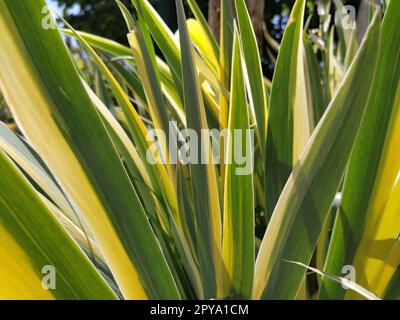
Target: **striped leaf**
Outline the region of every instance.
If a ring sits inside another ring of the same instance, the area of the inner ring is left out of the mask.
[[[170,125],[168,112],[161,87],[160,75],[155,65],[155,56],[150,55],[154,49],[151,43],[151,50],[145,39],[147,31],[143,32],[140,26],[134,26],[133,30],[128,35],[128,39],[134,55],[139,77],[142,81],[147,100],[148,107],[153,123],[155,129],[161,130],[165,133],[169,132],[169,125]],[[163,139],[163,136],[159,136],[158,140],[161,145],[162,156],[166,161],[166,166],[170,179],[174,179],[174,173],[169,156],[168,148],[169,146],[168,140]]]
[[[169,176],[166,168],[161,162],[157,160],[157,155],[148,152],[152,145],[148,136],[147,128],[134,107],[130,102],[129,98],[111,72],[92,47],[77,33],[65,22],[74,33],[95,61],[97,66],[102,72],[110,86],[112,92],[123,111],[126,118],[129,130],[133,138],[139,153],[142,159],[146,159],[151,158],[151,162],[156,163],[153,165],[148,161],[144,161],[148,174],[152,182],[153,187],[160,200],[164,202],[169,207],[174,218],[179,226],[179,218],[177,201],[173,187],[173,178]],[[168,229],[169,221],[169,214],[160,214],[160,218],[164,228]]]
[[[190,37],[196,47],[199,51],[201,58],[205,60],[209,66],[215,73],[219,73],[219,56],[215,54],[212,42],[210,42],[208,36],[203,27],[197,20],[193,19],[188,19],[187,23]]]
[[[232,68],[232,79],[228,126],[229,134],[227,144],[227,154],[234,159],[226,163],[225,168],[223,244],[222,248],[224,265],[228,275],[228,291],[225,295],[232,295],[247,299],[251,298],[254,267],[254,197],[252,169],[253,165],[249,115],[247,104],[244,75],[240,46],[237,32],[235,32]],[[236,154],[244,155],[246,156],[246,164],[250,161],[250,172],[244,172],[242,164],[237,163]]]
[[[366,39],[340,87],[335,98],[331,103],[314,132],[298,163],[291,174],[274,211],[260,248],[256,262],[253,298],[274,299],[295,299],[304,275],[304,269],[285,261],[294,261],[308,265],[311,259],[315,246],[344,173],[367,101],[376,62],[375,49],[379,45],[380,25],[380,20],[376,14],[374,21],[370,27]],[[365,68],[366,64],[372,69]]]
[[[153,38],[163,53],[167,62],[171,69],[172,74],[180,95],[182,96],[183,89],[182,82],[182,68],[180,56],[180,51],[175,38],[172,32],[156,11],[151,5],[148,0],[131,0],[140,15],[143,19]]]
[[[233,12],[232,5],[231,1],[227,0],[221,0],[221,14],[220,41],[220,81],[224,87],[228,87],[230,84],[232,54],[233,42]],[[220,117],[221,129],[227,128],[228,122],[228,116],[229,112],[228,108],[229,104],[229,98],[221,94],[220,101]],[[221,156],[225,153],[221,152]]]
[[[1,88],[5,95],[19,126],[32,144],[61,183],[67,195],[72,198],[83,214],[86,222],[90,226],[95,238],[118,284],[126,298],[175,298],[179,297],[173,278],[136,193],[102,122],[79,78],[77,72],[57,30],[43,28],[41,11],[46,2],[40,0],[30,0],[22,2],[4,1],[0,3],[0,22],[3,33],[0,54],[0,65]]]
[[[0,152],[0,169],[2,177],[0,181],[0,187],[2,191],[0,195],[0,260],[0,299],[115,299],[115,295],[98,272],[58,222],[36,192],[2,150]],[[52,287],[47,288],[43,286],[46,282],[46,275],[54,282]]]
[[[266,91],[264,85],[264,77],[263,75],[259,50],[251,19],[247,10],[246,5],[244,0],[238,0],[236,3],[236,9],[240,36],[241,46],[244,48],[243,53],[247,72],[250,97],[251,97],[250,102],[252,109],[255,114],[255,118],[257,126],[257,131],[261,147],[262,154],[264,158],[265,145],[267,136],[267,100]]]
[[[215,298],[218,294],[218,283],[221,271],[221,217],[217,183],[215,168],[212,162],[210,145],[207,143],[198,143],[197,150],[199,157],[206,155],[208,164],[203,164],[199,160],[197,165],[193,159],[190,165],[192,194],[194,201],[194,207],[197,225],[197,241],[198,257],[205,295],[205,298]],[[208,128],[196,67],[194,63],[194,51],[191,42],[190,42],[182,0],[176,0],[179,29],[182,65],[184,84],[184,102],[187,118],[187,127],[195,131],[198,137],[203,137],[201,130]],[[196,153],[192,149],[190,153]]]
[[[325,268],[326,272],[338,274],[344,265],[352,265],[356,268],[357,282],[371,291],[375,292],[372,279],[376,270],[391,248],[390,242],[397,238],[400,231],[397,214],[392,208],[385,209],[391,194],[393,185],[400,169],[400,159],[398,155],[398,143],[400,136],[400,46],[398,39],[398,30],[400,26],[400,2],[390,1],[383,21],[381,43],[378,50],[378,66],[366,111],[353,153],[349,163],[349,168],[344,181],[343,196],[337,216]],[[325,298],[343,298],[346,293],[343,289],[329,282],[323,282],[320,297]],[[384,242],[389,242],[389,246],[384,246]]]
[[[196,1],[194,0],[187,0],[188,5],[189,5],[192,12],[199,24],[201,24],[203,31],[206,35],[207,39],[207,42],[211,44],[213,52],[213,54],[218,60],[219,54],[219,46],[211,29],[206,19],[200,9]]]
[[[303,59],[303,19],[305,0],[296,0],[288,23],[286,27],[278,57],[272,84],[269,106],[268,133],[266,157],[266,187],[267,215],[270,216],[285,184],[311,133],[311,118],[307,101]]]
[[[310,114],[312,114],[312,130],[317,125],[322,116],[325,111],[326,107],[322,93],[322,86],[321,81],[320,68],[318,60],[314,52],[313,48],[307,35],[303,33],[304,59],[304,66],[307,96],[308,105],[311,109]]]

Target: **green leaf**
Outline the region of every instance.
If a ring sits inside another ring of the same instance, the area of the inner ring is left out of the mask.
[[[95,68],[94,74],[95,72],[94,79],[94,85],[96,94],[108,108],[112,108],[113,106],[113,102],[108,89],[105,83],[99,70]]]
[[[212,44],[212,46],[215,57],[219,57],[219,46],[211,29],[208,23],[195,0],[187,0],[188,5],[189,5],[192,12],[196,19],[201,25],[203,29],[207,36],[208,41]]]
[[[233,42],[233,13],[232,4],[230,0],[221,0],[221,12],[220,47],[220,81],[224,87],[228,87],[230,84],[232,54]],[[222,95],[220,97],[220,123],[221,129],[226,128],[228,124],[229,106],[229,97]],[[222,157],[224,154],[222,151],[221,153]],[[223,145],[220,147],[223,148]]]
[[[310,261],[321,230],[327,218],[328,213],[343,176],[366,105],[376,63],[376,49],[379,44],[380,28],[380,18],[376,15],[365,40],[337,93],[314,132],[311,138],[287,182],[274,211],[266,232],[256,261],[256,265],[253,298],[274,299],[295,299],[304,275],[304,269],[284,261],[285,260],[295,261],[308,265]]]
[[[225,170],[224,207],[223,244],[222,249],[224,265],[228,275],[228,280],[226,296],[233,295],[248,299],[251,298],[254,268],[254,218],[254,192],[252,171],[253,167],[253,153],[251,142],[249,115],[247,104],[243,67],[240,46],[237,32],[235,32],[232,68],[232,79],[228,129],[227,153],[232,161],[226,161]],[[243,164],[237,164],[235,154],[246,155],[246,165],[250,165],[251,172],[244,172]]]
[[[161,130],[165,133],[169,132],[170,126],[169,117],[161,87],[160,75],[156,66],[156,59],[152,42],[147,30],[138,26],[134,26],[130,33],[128,35],[128,39],[134,55],[137,68],[137,72],[140,78],[143,83],[143,87],[146,95],[148,108],[155,130]],[[163,160],[164,158],[170,179],[174,179],[174,170],[170,164],[169,151],[169,143],[168,138],[160,136],[157,139],[161,146]],[[123,12],[128,10],[120,3]],[[127,11],[124,15],[129,15],[133,19]],[[180,224],[179,219],[177,222]]]
[[[244,0],[238,0],[236,3],[236,7],[240,36],[241,46],[244,48],[243,53],[246,67],[249,86],[250,100],[253,111],[254,110],[263,159],[265,156],[264,152],[265,150],[265,145],[267,137],[267,100],[266,91],[264,85],[263,75],[259,50],[251,19],[247,10],[246,5]]]
[[[313,130],[318,123],[326,109],[326,107],[322,93],[323,92],[321,80],[320,68],[318,60],[311,45],[309,37],[305,33],[303,34],[304,56],[304,60],[305,68],[304,66],[307,95],[308,104],[311,108],[312,120],[312,128]]]
[[[103,73],[105,78],[109,84],[111,90],[122,109],[127,120],[129,130],[134,140],[135,144],[142,159],[148,159],[148,157],[154,157],[151,159],[155,164],[150,163],[150,161],[143,162],[145,165],[155,191],[161,201],[170,208],[173,216],[179,226],[179,217],[177,201],[173,185],[174,179],[168,176],[167,168],[156,159],[154,154],[148,151],[152,146],[148,135],[147,128],[134,107],[130,102],[128,97],[125,93],[122,88],[108,68],[95,51],[78,33],[74,32],[75,36],[77,37],[94,60],[97,66]],[[160,214],[160,218],[164,228],[168,229],[169,221],[169,214]],[[65,21],[63,22],[72,30],[74,29]]]
[[[349,42],[350,41],[345,57],[344,64],[345,69],[347,70],[351,64],[352,61],[357,52],[359,46],[357,40],[357,32],[355,28],[351,34],[350,38]]]
[[[86,83],[85,87],[93,103],[96,107],[102,117],[108,131],[132,178],[132,182],[135,186],[142,203],[149,217],[149,219],[166,258],[170,266],[174,266],[176,268],[170,267],[178,284],[184,279],[177,274],[182,265],[178,261],[180,257],[176,253],[174,249],[171,250],[170,239],[170,234],[166,234],[165,231],[158,218],[158,214],[167,215],[166,208],[164,208],[156,193],[153,191],[154,187],[143,163],[136,149],[125,132],[117,121],[90,88]],[[185,240],[177,229],[174,223],[169,230],[174,237],[174,245],[178,247],[187,272],[196,280],[198,271],[191,253],[186,250],[187,245]],[[180,288],[181,298],[187,298],[182,287]],[[197,289],[198,297],[202,297],[201,289]],[[168,222],[172,223],[172,219]],[[197,285],[195,281],[192,282]]]
[[[115,299],[115,295],[83,253],[68,235],[42,201],[36,192],[6,155],[0,149],[0,170],[2,174],[0,181],[0,232],[0,258],[2,262],[0,266],[0,298],[6,299]],[[46,289],[42,287],[42,281],[46,275],[50,276],[52,271],[48,267],[54,267],[54,288]]]
[[[183,87],[182,82],[182,68],[179,48],[176,40],[172,32],[159,15],[147,0],[132,0],[133,4],[140,15],[143,19],[152,36],[162,52],[167,62],[170,67],[179,93],[182,94]]]
[[[115,0],[115,1],[119,8],[122,14],[129,31],[130,32],[131,32],[135,29],[136,25],[136,23],[134,19],[127,8],[121,1],[117,0]]]
[[[382,26],[381,42],[378,51],[378,65],[366,111],[349,164],[348,171],[345,178],[342,199],[336,219],[327,261],[325,267],[326,272],[337,274],[344,265],[352,265],[356,268],[357,282],[371,291],[375,292],[372,281],[374,271],[387,254],[389,249],[378,245],[381,241],[393,239],[397,239],[400,229],[398,222],[398,212],[385,209],[400,168],[400,159],[398,155],[398,142],[400,138],[400,44],[398,40],[398,32],[400,25],[400,3],[396,1],[391,1],[385,15]],[[343,298],[346,293],[343,289],[331,283],[322,282],[320,298]],[[384,294],[381,289],[377,294]]]
[[[121,290],[126,298],[178,298],[179,296],[174,280],[138,197],[114,146],[74,67],[73,63],[57,30],[43,28],[41,11],[46,2],[40,0],[30,1],[4,1],[0,3],[0,22],[3,33],[0,54],[0,66],[1,88],[23,132],[61,183],[69,197],[73,198],[91,229],[98,244]]]
[[[141,105],[145,108],[147,108],[146,98],[142,83],[136,73],[131,70],[129,70],[123,66],[120,62],[113,60],[109,59],[105,59],[108,66],[118,75],[120,80],[125,83],[126,86],[133,92],[134,96]]]
[[[199,262],[204,290],[205,298],[215,298],[218,294],[218,282],[221,275],[221,217],[219,199],[215,169],[211,159],[211,150],[209,144],[198,143],[197,148],[197,155],[208,155],[207,160],[208,164],[197,163],[192,159],[190,166],[192,194],[193,195],[197,229],[197,246],[199,257]],[[208,128],[200,86],[196,68],[194,61],[194,51],[190,41],[186,21],[182,0],[176,0],[180,39],[182,65],[184,84],[184,103],[187,116],[187,128],[193,129],[197,134],[198,137],[202,137],[201,130]],[[191,153],[196,151],[191,150]]]
[[[132,53],[130,48],[112,40],[99,36],[90,33],[79,31],[76,32],[90,44],[90,45],[103,51],[111,54],[117,57],[124,56],[131,56]],[[60,29],[60,31],[67,35],[71,36],[76,37],[74,31],[67,29]]]
[[[37,154],[29,147],[28,143],[18,136],[4,124],[0,122],[0,148],[7,153],[7,154],[26,174],[29,177],[36,183],[49,198],[51,198],[70,220],[72,220],[75,224],[79,224],[79,220],[73,208],[60,187],[45,165],[39,160]]]
[[[265,173],[266,187],[267,216],[270,216],[285,184],[311,133],[311,119],[306,93],[303,58],[303,48],[302,44],[303,34],[303,19],[305,0],[297,0],[294,6],[284,34],[278,57],[273,79],[269,105],[268,131],[266,157],[266,169]]]

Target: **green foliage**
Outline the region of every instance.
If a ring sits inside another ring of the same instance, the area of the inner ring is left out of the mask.
[[[280,45],[273,45],[277,55],[272,82],[264,77],[256,39],[244,0],[239,0],[234,8],[229,0],[222,1],[222,31],[219,45],[193,0],[188,3],[196,18],[187,18],[182,0],[176,0],[179,30],[176,35],[147,0],[133,0],[132,4],[116,1],[126,25],[127,45],[75,29],[65,21],[66,30],[44,29],[42,25],[44,0],[0,1],[0,28],[3,32],[0,47],[0,88],[20,128],[19,134],[0,124],[0,296],[6,299],[105,299],[121,297],[128,299],[221,299],[233,296],[242,299],[304,299],[316,294],[321,298],[398,298],[399,259],[400,161],[397,145],[400,135],[400,1],[391,1],[383,13],[379,7],[371,8],[371,21],[362,42],[358,43],[353,30],[337,27],[326,30],[322,25],[329,15],[321,15],[318,30],[305,29],[306,0],[297,0],[294,4]],[[42,290],[42,266],[55,266],[60,286],[54,291]],[[215,136],[203,138],[203,130],[218,129],[227,131],[226,144],[219,145],[221,162],[211,152]],[[159,134],[171,130],[184,136],[183,132],[193,132],[202,139],[196,143],[183,137],[175,154],[169,153],[175,137]],[[185,163],[170,161],[177,155],[184,159],[189,154],[185,148],[195,148],[202,161]],[[312,290],[305,275],[307,268],[323,277]],[[351,281],[343,278],[342,267],[350,267],[357,271]],[[246,156],[245,164],[229,160],[229,152]],[[69,49],[62,41],[72,36],[80,46]],[[148,136],[156,129],[157,143]],[[349,290],[345,291],[335,283],[346,284]],[[254,128],[254,145],[249,141]]]

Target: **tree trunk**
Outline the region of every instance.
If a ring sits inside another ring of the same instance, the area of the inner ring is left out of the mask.
[[[249,11],[253,24],[258,43],[261,47],[263,40],[263,30],[264,16],[265,0],[246,0],[247,7]],[[220,27],[220,11],[221,0],[209,0],[209,11],[208,18],[210,26],[219,41]],[[232,0],[233,7],[235,0]]]

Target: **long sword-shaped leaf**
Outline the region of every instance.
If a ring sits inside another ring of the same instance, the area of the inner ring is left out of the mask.
[[[88,43],[92,47],[99,49],[105,53],[109,53],[117,58],[129,59],[133,59],[131,48],[125,46],[111,40],[85,32],[79,31],[74,31],[67,29],[60,29],[63,33],[78,39],[77,34]],[[159,58],[156,59],[158,70],[159,68],[164,86],[167,86],[169,92],[173,91],[174,95],[177,96],[175,84],[169,68],[164,61]],[[141,85],[138,81],[138,79],[128,79],[138,75],[132,75],[128,78],[126,76],[122,66],[119,66],[117,61],[106,61],[115,68],[117,68],[118,73],[124,72],[121,76],[122,76],[131,83],[132,90],[143,100],[144,93]],[[175,100],[178,100],[178,97],[174,97]]]
[[[222,84],[226,87],[230,86],[231,66],[232,57],[233,39],[233,12],[232,5],[231,1],[227,0],[221,0],[221,15],[220,38],[220,80]],[[228,124],[229,106],[229,97],[222,95],[220,97],[220,117],[221,129],[226,128]],[[223,155],[222,151],[220,155]],[[223,148],[223,144],[221,147]]]
[[[187,2],[190,7],[190,8],[196,19],[201,25],[203,29],[203,30],[206,34],[208,40],[207,40],[212,46],[214,56],[218,59],[219,55],[219,46],[211,29],[207,21],[204,16],[195,0],[188,0]]]
[[[177,91],[183,101],[182,72],[181,56],[180,53],[179,42],[172,32],[151,5],[148,0],[132,0],[142,18],[156,43],[162,52],[171,70],[173,78],[175,82]],[[226,95],[225,87],[229,86],[229,83],[225,86],[220,83],[217,78],[214,71],[210,69],[206,63],[204,63],[202,59],[199,59],[197,53],[195,54],[196,60],[196,65],[198,72],[216,88],[220,91],[222,95]]]
[[[79,35],[87,41],[91,45],[105,52],[107,52],[117,57],[122,56],[130,56],[131,52],[130,48],[112,40],[99,36],[90,33],[79,31]],[[71,36],[75,36],[73,31],[66,29],[60,29],[65,34]]]
[[[177,261],[176,252],[166,252],[171,251],[168,242],[170,241],[169,236],[164,234],[157,216],[158,213],[165,215],[166,208],[163,207],[155,192],[153,190],[154,188],[142,162],[135,148],[124,131],[110,112],[94,94],[89,87],[85,83],[85,87],[94,104],[100,113],[116,147],[133,178],[133,182],[145,208],[160,243],[164,249],[163,251],[166,257],[170,262],[169,266],[172,266],[173,260]],[[193,278],[197,280],[197,269],[190,252],[181,252],[181,256],[184,262],[186,271],[195,276]],[[173,224],[171,228],[174,239],[174,243],[181,251],[186,250],[186,239],[182,238],[179,232]],[[201,290],[196,290],[199,292],[198,297],[202,297]],[[172,267],[172,272],[177,272]],[[175,280],[179,276],[175,274]],[[166,237],[167,241],[162,240]],[[186,226],[182,223],[182,227]],[[182,265],[178,264],[179,268]]]
[[[169,144],[166,135],[169,130],[169,117],[162,91],[160,77],[158,70],[155,63],[155,56],[151,56],[151,52],[154,51],[154,48],[148,49],[153,44],[147,44],[145,38],[147,30],[142,30],[140,26],[135,25],[132,30],[128,35],[128,39],[131,46],[137,67],[139,77],[141,78],[146,96],[150,114],[153,121],[154,128],[161,130],[165,133],[165,140],[163,136],[159,136],[158,140],[160,144],[164,159],[166,160],[166,168],[168,169],[169,177],[174,180],[174,174],[169,155]]]
[[[271,214],[294,165],[297,161],[311,133],[309,108],[307,102],[304,72],[302,40],[303,36],[303,19],[305,0],[297,0],[294,6],[286,28],[279,53],[272,84],[269,108],[268,131],[266,161],[266,187],[267,215]]]
[[[243,51],[245,63],[247,70],[251,106],[255,113],[258,134],[260,141],[263,158],[264,158],[265,145],[267,134],[267,100],[266,91],[264,85],[264,80],[258,46],[252,23],[244,0],[238,0],[236,3],[237,16],[240,34],[240,40],[243,48],[246,48]]]
[[[207,156],[206,160],[209,164],[202,164],[200,160],[197,164],[193,162],[190,166],[192,191],[194,202],[194,206],[197,224],[197,246],[201,273],[204,289],[205,298],[216,298],[221,268],[221,217],[217,184],[215,168],[211,161],[211,151],[208,143],[203,144],[199,142],[197,146],[197,150],[191,150],[191,154],[196,153],[201,157]],[[182,58],[184,86],[184,101],[187,117],[187,127],[194,130],[198,137],[203,137],[201,130],[208,128],[202,96],[196,69],[194,62],[194,51],[190,42],[182,0],[176,0],[179,27]]]
[[[148,136],[147,128],[146,127],[136,110],[130,102],[128,97],[125,93],[122,88],[113,75],[92,47],[77,33],[68,25],[69,28],[74,31],[75,36],[79,39],[85,48],[93,58],[99,68],[103,73],[110,86],[110,88],[118,102],[123,110],[127,120],[129,128],[134,140],[139,153],[142,159],[150,159],[155,162],[152,164],[148,161],[143,162],[146,166],[146,168],[152,182],[154,189],[158,196],[170,209],[177,223],[179,224],[178,204],[173,187],[173,179],[170,178],[166,169],[162,162],[158,161],[155,156],[149,152],[149,149],[152,145]],[[164,215],[161,219],[164,226],[168,225],[169,216]]]
[[[94,247],[89,238],[89,229],[84,225],[79,213],[76,212],[77,207],[73,208],[70,202],[53,176],[38,155],[28,143],[16,134],[4,124],[0,123],[0,147],[22,170],[25,176],[33,181],[42,198],[47,203],[51,203],[51,207],[57,207],[57,217],[66,229],[80,245],[84,246],[91,255]]]
[[[179,48],[172,32],[159,15],[151,5],[148,0],[132,0],[132,2],[146,24],[146,25],[155,41],[163,53],[171,69],[179,94],[182,94],[182,66],[181,64]]]
[[[317,125],[322,116],[325,111],[326,106],[324,100],[322,93],[322,86],[321,81],[320,68],[319,63],[311,45],[309,37],[305,33],[303,34],[304,56],[304,65],[305,76],[307,95],[308,104],[312,110],[312,130]]]
[[[216,56],[214,53],[213,47],[209,40],[205,31],[201,24],[195,19],[188,19],[187,22],[190,37],[200,54],[202,59],[206,61],[210,68],[217,74],[219,70],[219,56]]]
[[[351,34],[349,46],[347,49],[344,62],[344,66],[345,70],[347,70],[351,63],[354,57],[357,52],[358,48],[357,35],[357,31],[355,30],[357,29],[353,30]]]
[[[133,93],[135,100],[145,108],[147,107],[145,94],[141,80],[135,72],[119,62],[111,59],[106,59],[106,64],[111,67],[113,71],[117,74],[121,82],[123,82]]]
[[[95,48],[99,49],[105,53],[109,53],[117,58],[128,60],[133,60],[132,52],[130,48],[108,39],[88,33],[77,31],[75,32],[68,29],[61,29],[62,32],[70,36],[77,38],[77,34],[86,41],[90,45]],[[180,119],[184,119],[184,115],[182,111],[183,107],[172,75],[169,67],[164,61],[157,57],[156,61],[160,74],[163,86],[163,91],[166,98],[173,102],[172,106]],[[116,61],[112,60],[106,62],[119,72],[118,73],[123,79],[127,81],[131,89],[137,96],[141,102],[145,101],[144,96],[143,88],[135,74],[128,75],[124,68]]]
[[[4,150],[9,155],[12,160],[16,162],[21,169],[37,184],[48,197],[54,201],[57,205],[74,223],[78,223],[78,218],[71,205],[54,179],[45,167],[39,161],[33,153],[33,150],[28,149],[27,143],[4,124],[0,122],[0,148]]]
[[[91,102],[82,84],[57,30],[43,28],[41,9],[46,4],[43,0],[27,1],[1,1],[0,6],[0,28],[3,34],[0,53],[0,69],[1,87],[21,129],[60,181],[68,194],[84,215],[86,221],[91,227],[96,240],[122,291],[126,298],[179,298],[173,278],[135,191],[97,112]]]
[[[231,68],[233,41],[233,34],[234,26],[232,2],[229,0],[221,0],[220,25],[220,80],[222,86],[227,87],[231,84]],[[221,131],[222,130],[228,127],[229,106],[229,97],[222,94],[219,97],[219,122]],[[222,138],[220,148],[221,162],[225,163],[225,149],[226,143],[225,138]],[[221,166],[221,179],[224,180],[224,174],[225,166]]]
[[[374,246],[375,241],[397,238],[400,230],[391,227],[396,225],[397,216],[384,210],[387,201],[400,168],[400,158],[398,154],[398,142],[400,138],[400,45],[398,31],[400,24],[400,2],[391,1],[385,15],[382,27],[382,40],[379,49],[378,66],[366,112],[349,165],[344,184],[342,199],[335,223],[334,230],[324,272],[338,274],[344,265],[354,265],[358,276],[357,282],[369,290],[374,291],[369,286],[371,272],[379,262],[375,259],[383,258],[388,252],[380,246]],[[331,283],[322,283],[320,298],[339,298],[344,296],[346,292],[342,288]]]
[[[376,14],[373,24],[370,27],[366,39],[340,87],[337,94],[315,130],[300,159],[285,187],[275,209],[260,248],[256,263],[253,297],[260,298],[291,299],[295,298],[304,275],[305,270],[283,260],[295,261],[308,265],[310,261],[317,241],[340,183],[347,164],[367,101],[376,62],[376,48],[379,44],[380,26],[380,20]],[[371,69],[364,68],[367,64]]]
[[[110,133],[117,148],[123,157],[130,172],[134,172],[134,179],[133,183],[138,186],[143,205],[149,214],[151,222],[175,280],[182,298],[187,297],[180,281],[185,282],[185,278],[182,277],[183,272],[183,266],[191,274],[197,274],[196,267],[191,256],[189,256],[188,251],[184,252],[186,246],[185,239],[181,237],[180,232],[182,228],[178,213],[177,200],[172,190],[173,186],[171,182],[168,178],[164,165],[158,162],[154,167],[148,162],[143,162],[146,166],[147,172],[142,172],[138,157],[133,157],[132,148],[126,148],[128,144],[124,141],[123,137],[114,130],[117,128],[108,121],[109,117],[102,112],[102,108],[96,98],[92,99],[107,122],[107,129],[111,129]],[[105,75],[118,101],[124,109],[127,120],[135,141],[137,142],[138,148],[143,158],[147,157],[145,136],[146,132],[143,124],[139,118],[136,112],[129,103],[125,95],[118,84],[104,64],[99,58],[95,52],[80,36],[75,33],[75,36],[84,43],[84,45],[91,54]],[[137,28],[136,24],[127,9],[120,2],[119,4],[129,27]],[[175,249],[171,245],[171,234],[174,238],[175,244],[183,259],[184,265],[178,262]],[[157,95],[152,86],[157,86],[156,82],[150,85],[148,80],[146,89],[148,96]],[[154,120],[158,115],[156,109],[163,106],[152,105],[147,108],[153,110],[152,115]],[[150,69],[155,63],[155,55],[153,60],[147,50],[147,60]],[[143,72],[142,76],[147,77],[146,71],[144,66],[140,66]],[[138,65],[144,64],[142,57],[138,56]],[[174,222],[170,213],[176,216],[176,220]],[[140,170],[141,177],[137,177],[137,170]],[[152,98],[148,100],[153,104],[155,100]],[[146,182],[145,184],[141,183],[142,177]],[[147,182],[146,175],[151,179]],[[140,38],[144,41],[146,36]],[[159,93],[158,97],[162,99]],[[188,283],[186,287],[191,286]]]
[[[251,298],[254,267],[254,197],[252,167],[252,152],[249,118],[240,46],[237,32],[235,32],[232,68],[232,79],[228,129],[230,133],[227,143],[227,154],[234,158],[231,163],[227,162],[225,172],[223,247],[223,259],[228,275],[228,291],[225,295],[233,295],[245,298]],[[238,154],[242,155],[244,151],[246,158],[246,162],[249,166],[250,171],[241,173],[243,165],[239,165],[234,155]]]
[[[1,174],[0,185],[1,192],[0,201],[0,298],[5,299],[114,299],[115,295],[81,251],[55,219],[34,190],[2,150],[0,152],[0,170]],[[48,288],[42,287],[42,279],[48,272],[53,272],[54,287]]]
[[[125,162],[129,172],[134,179],[141,182],[143,184],[139,191],[141,194],[146,191],[152,190],[152,186],[150,178],[146,170],[146,168],[135,147],[124,130],[108,109],[90,88],[88,84],[84,83],[84,85],[93,104],[96,108],[101,116],[105,125],[118,152]]]

